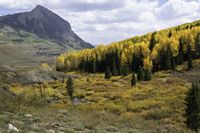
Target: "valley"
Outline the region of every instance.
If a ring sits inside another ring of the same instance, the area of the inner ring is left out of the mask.
[[[150,32],[143,35],[133,37],[120,41],[94,46],[80,38],[72,29],[70,23],[50,10],[40,5],[38,5],[30,11],[2,16],[0,16],[0,133],[10,132],[31,133],[192,133],[197,132],[200,128],[200,20],[198,20],[158,31]],[[97,27],[98,33],[102,28]],[[78,22],[76,26],[81,26]]]
[[[74,72],[66,73],[66,76],[74,76],[74,97],[77,99],[72,102],[67,94],[66,86],[62,79],[51,81],[45,83],[45,97],[41,97],[40,88],[40,83],[27,85],[13,84],[8,88],[1,89],[1,94],[3,94],[0,98],[1,104],[4,100],[3,108],[1,108],[2,113],[0,116],[0,130],[5,131],[7,122],[10,122],[23,132],[50,132],[51,130],[58,132],[76,133],[81,132],[91,133],[96,132],[100,133],[129,132],[147,132],[151,133],[158,132],[191,132],[185,125],[184,121],[185,121],[184,115],[185,105],[184,97],[186,96],[188,90],[191,86],[191,81],[196,80],[199,84],[200,74],[199,76],[200,64],[200,60],[194,60],[194,69],[190,71],[186,71],[186,63],[177,67],[175,71],[163,71],[155,73],[151,81],[145,82],[147,81],[138,82],[136,86],[132,87],[130,84],[131,75],[123,77],[119,76],[114,77],[109,80],[104,79],[104,74],[93,74]],[[32,114],[31,118],[24,116],[27,114]],[[10,95],[8,91],[18,96]]]

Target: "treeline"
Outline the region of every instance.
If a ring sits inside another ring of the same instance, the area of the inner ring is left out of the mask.
[[[138,36],[119,42],[115,42],[107,46],[101,45],[93,49],[85,49],[80,51],[70,52],[59,56],[56,61],[56,69],[60,71],[60,70],[71,71],[77,71],[93,73],[100,72],[105,72],[107,66],[111,71],[113,76],[120,75],[127,75],[133,72],[138,73],[139,71],[143,71],[147,73],[155,72],[157,71],[174,69],[176,66],[181,64],[185,61],[192,60],[190,59],[200,58],[200,20],[195,22],[186,24],[157,32],[147,34],[142,36]]]

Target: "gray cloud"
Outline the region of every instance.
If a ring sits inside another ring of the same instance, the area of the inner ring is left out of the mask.
[[[85,11],[100,10],[111,10],[123,7],[123,3],[124,5],[123,1],[119,0],[111,0],[113,1],[108,0],[110,1],[98,2],[94,3],[88,2],[79,1],[75,1],[67,2],[64,6],[63,4],[63,8],[66,8],[67,10],[78,11]]]

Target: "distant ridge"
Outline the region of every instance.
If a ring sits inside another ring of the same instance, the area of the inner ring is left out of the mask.
[[[32,11],[10,15],[8,15],[0,17],[0,23],[5,24],[17,30],[20,29],[34,34],[41,38],[50,40],[60,44],[62,46],[66,48],[79,49],[89,48],[93,48],[92,44],[87,43],[84,41],[73,32],[69,23],[65,20],[59,16],[48,9],[40,5],[37,5]]]

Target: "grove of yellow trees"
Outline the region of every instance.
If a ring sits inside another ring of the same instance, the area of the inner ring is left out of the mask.
[[[125,68],[129,70],[129,73],[133,71],[137,72],[140,66],[146,69],[153,70],[154,72],[160,70],[173,68],[170,66],[181,64],[182,62],[187,60],[187,46],[190,45],[193,52],[193,58],[199,57],[200,53],[199,47],[200,47],[199,35],[200,31],[200,21],[195,21],[197,22],[190,23],[175,27],[144,35],[135,37],[125,40],[118,42],[111,43],[110,45],[104,45],[102,44],[92,49],[85,49],[80,51],[68,52],[57,57],[56,62],[56,69],[59,70],[73,71],[76,70],[87,72],[104,72],[107,66],[111,69],[115,69],[120,76]]]

